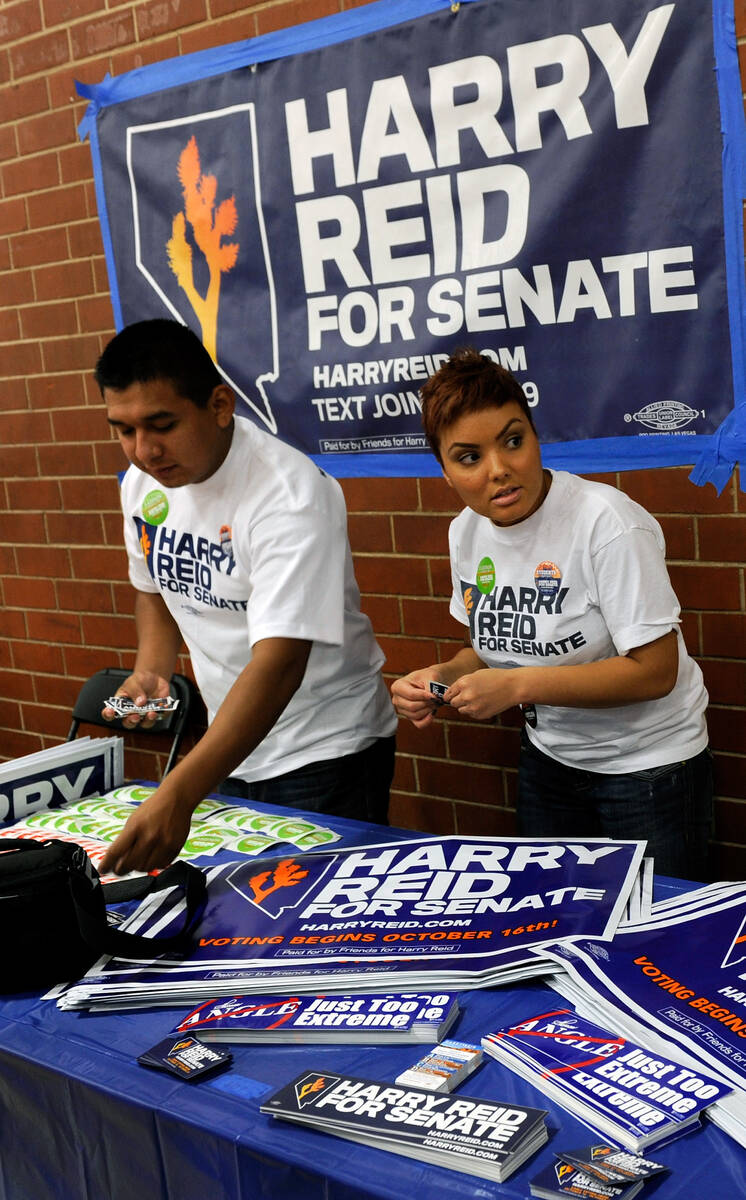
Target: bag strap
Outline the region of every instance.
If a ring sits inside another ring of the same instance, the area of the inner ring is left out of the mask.
[[[0,882],[4,885],[11,885],[17,881],[27,881],[31,875],[40,868],[67,868],[69,863],[83,852],[77,844],[53,839],[42,842],[34,838],[30,839],[4,838],[0,841]]]
[[[100,954],[109,954],[125,957],[154,957],[164,952],[185,948],[189,941],[192,930],[203,910],[206,899],[206,884],[203,872],[188,863],[178,861],[157,876],[147,876],[142,880],[124,881],[120,884],[106,885],[105,899],[112,900],[112,889],[120,889],[116,899],[132,898],[180,885],[184,890],[186,905],[185,917],[181,930],[167,937],[151,937],[131,933],[102,924],[100,903],[95,903],[95,891],[83,877],[71,874],[69,878],[70,888],[82,936],[88,945]]]
[[[156,881],[165,875],[177,864],[172,864],[169,868],[158,875],[149,874],[138,876],[133,879],[124,879],[109,883],[102,883],[102,888],[105,904],[113,904],[133,900],[141,899],[155,890],[160,890],[155,887]]]

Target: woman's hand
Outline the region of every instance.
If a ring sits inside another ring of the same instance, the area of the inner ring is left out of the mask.
[[[394,708],[399,716],[407,718],[418,728],[422,728],[431,723],[436,709],[440,704],[429,690],[429,682],[440,681],[440,673],[438,665],[411,672],[393,683],[391,692]]]
[[[515,693],[515,677],[518,671],[509,669],[486,668],[475,671],[456,680],[445,695],[444,700],[461,713],[476,720],[488,720],[517,704],[518,700]]]
[[[465,715],[478,720],[487,720],[513,706],[531,704],[558,707],[589,708],[609,708],[653,700],[668,694],[675,685],[678,667],[678,648],[676,631],[670,631],[654,641],[632,649],[627,654],[587,663],[551,666],[480,669],[456,679],[444,697],[445,701]]]
[[[396,681],[392,686],[392,698],[397,715],[408,718],[419,729],[431,723],[435,712],[443,702],[450,703],[449,692],[441,702],[429,690],[429,682],[438,682],[450,685],[463,680],[472,672],[477,672],[484,665],[469,644],[459,650],[450,660],[417,670]]]

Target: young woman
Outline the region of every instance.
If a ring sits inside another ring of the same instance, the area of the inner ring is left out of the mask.
[[[613,487],[545,469],[531,414],[518,381],[490,359],[468,349],[452,356],[422,388],[423,426],[446,479],[467,507],[451,524],[449,539],[453,586],[450,613],[469,629],[468,644],[451,659],[413,672],[394,684],[392,694],[397,711],[420,728],[430,722],[439,701],[429,689],[432,681],[448,686],[442,699],[467,716],[483,722],[518,704],[526,715],[519,766],[518,827],[521,836],[600,836],[646,839],[658,873],[703,879],[712,817],[712,780],[705,714],[708,699],[700,669],[688,654],[679,630],[679,605],[667,575],[663,535],[655,518]]]

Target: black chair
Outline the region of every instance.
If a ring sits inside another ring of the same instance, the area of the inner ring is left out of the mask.
[[[164,777],[173,767],[187,724],[190,712],[198,696],[196,688],[186,676],[179,674],[172,675],[169,693],[180,701],[175,710],[162,716],[150,727],[138,726],[132,730],[124,726],[119,718],[107,722],[101,715],[105,700],[113,696],[131,672],[122,668],[109,667],[98,671],[83,684],[73,709],[73,718],[67,741],[75,739],[80,724],[92,724],[104,727],[111,731],[120,731],[125,734],[170,735],[172,740],[166,765],[163,773]]]

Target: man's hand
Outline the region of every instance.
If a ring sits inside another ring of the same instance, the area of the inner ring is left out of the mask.
[[[169,794],[168,785],[162,785],[149,798],[136,808],[119,835],[107,851],[98,868],[100,874],[112,872],[120,876],[134,870],[147,871],[167,867],[179,852],[187,838],[190,827],[191,811],[180,808],[177,798]]]
[[[311,649],[311,641],[285,638],[267,638],[254,643],[251,659],[229,691],[204,736],[172,770],[149,799],[136,810],[102,860],[101,869],[113,870],[118,874],[135,869],[150,870],[168,865],[187,839],[191,816],[198,803],[237,767],[260,743],[272,728],[301,683]],[[160,679],[164,695],[168,695],[168,681],[153,673],[151,680]],[[130,679],[146,680],[146,673],[135,673]]]
[[[138,705],[143,705],[149,699],[169,697],[170,681],[154,672],[146,671],[136,671],[121,684],[115,695],[126,697]],[[133,714],[124,718],[122,723],[125,728],[132,729],[142,723],[145,728],[150,728],[160,716],[156,711],[142,715]],[[114,720],[118,715],[113,708],[106,706],[102,709],[102,716],[107,720]]]

